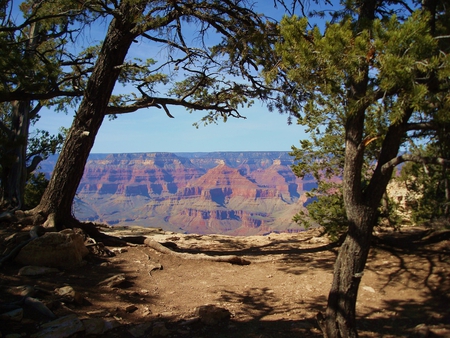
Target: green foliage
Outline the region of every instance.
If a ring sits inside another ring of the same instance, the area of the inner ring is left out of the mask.
[[[383,197],[379,210],[380,212],[379,218],[381,223],[389,226],[395,229],[399,229],[399,227],[403,221],[401,213],[403,211],[408,211],[406,208],[406,210],[401,206],[400,201],[396,201],[395,198],[390,196],[386,193]],[[408,205],[405,206],[408,208]]]
[[[449,217],[450,201],[448,197],[448,183],[450,180],[450,171],[447,166],[409,162],[402,167],[401,174],[398,180],[404,183],[408,190],[407,201],[411,210],[413,222],[420,224],[432,220]],[[439,150],[435,144],[429,144],[423,149],[418,149],[424,156],[429,155],[436,155]]]
[[[292,147],[296,162],[292,169],[300,178],[311,173],[319,182],[319,189],[313,193],[317,200],[308,205],[309,217],[330,229],[336,228],[330,224],[345,224],[344,209],[338,206],[343,200],[338,192],[327,193],[330,177],[344,177],[344,172],[350,168],[361,178],[358,186],[349,186],[348,194],[365,197],[365,189],[371,185],[374,178],[379,179],[380,162],[391,160],[395,153],[380,159],[380,154],[389,152],[389,143],[394,133],[402,132],[401,145],[408,153],[414,143],[430,139],[437,131],[426,124],[445,119],[441,115],[448,116],[449,101],[449,53],[448,38],[438,39],[432,34],[430,27],[430,17],[427,11],[418,10],[405,16],[383,15],[362,25],[349,15],[338,16],[334,22],[328,23],[322,33],[318,27],[309,27],[307,18],[284,17],[278,27],[281,37],[274,47],[278,58],[276,66],[266,67],[263,72],[267,82],[278,89],[289,88],[271,107],[296,116],[297,122],[308,134],[308,139],[300,141],[300,147]],[[358,135],[351,135],[361,140],[358,149],[361,155],[357,155],[355,163],[346,162],[345,151],[350,124],[356,116],[363,116],[363,123]],[[437,20],[440,33],[448,37],[449,28],[445,21]],[[384,210],[386,217],[394,204],[390,203]],[[352,2],[348,2],[348,13],[353,13]],[[301,223],[303,215],[299,214],[294,220]],[[416,127],[407,127],[406,121],[413,123]],[[281,83],[287,80],[290,84],[282,87]],[[401,131],[394,129],[401,125],[405,128]]]
[[[48,181],[43,173],[39,173],[35,174],[31,174],[25,188],[24,200],[26,209],[32,209],[38,205],[45,190],[47,186],[49,181]]]
[[[64,130],[56,135],[52,135],[47,131],[37,129],[34,131],[34,135],[28,139],[27,158],[29,159],[37,155],[41,156],[43,160],[47,159],[49,155],[57,154],[61,149],[65,137],[64,134]]]
[[[0,41],[4,47],[0,53],[0,92],[13,91],[19,88],[24,93],[45,93],[49,91],[68,89],[72,87],[72,81],[68,80],[68,75],[63,64],[69,60],[76,60],[77,57],[68,52],[76,30],[70,29],[70,25],[79,24],[81,18],[79,5],[72,1],[53,0],[40,2],[30,1],[23,2],[20,6],[24,16],[22,20],[17,19],[16,21],[6,20],[0,30]],[[10,6],[15,6],[12,1]]]
[[[342,191],[339,184],[332,182],[328,182],[321,180],[319,186],[319,187],[307,193],[307,197],[312,201],[306,206],[307,212],[301,211],[294,216],[293,219],[296,223],[305,227],[306,229],[315,224],[322,225],[332,241],[336,241],[346,229],[347,225],[347,219],[343,200]]]
[[[90,71],[89,65],[94,55],[82,53],[78,56],[74,54],[77,35],[81,28],[98,15],[87,10],[76,1],[67,0],[34,1],[28,0],[18,4],[12,1],[1,2],[2,11],[16,13],[20,9],[23,15],[21,18],[18,14],[3,16],[0,28],[0,42],[4,48],[0,49],[0,102],[1,106],[0,133],[0,147],[2,151],[0,158],[1,175],[0,190],[2,203],[11,207],[23,206],[24,186],[29,171],[33,170],[41,160],[59,150],[63,141],[63,134],[51,136],[47,131],[36,130],[31,137],[29,128],[40,119],[39,111],[44,107],[51,107],[57,110],[66,111],[78,103],[83,91],[83,86]]]

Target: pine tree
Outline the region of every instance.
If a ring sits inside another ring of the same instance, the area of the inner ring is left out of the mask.
[[[298,124],[302,125],[310,136],[307,141],[301,141],[300,147],[294,147],[293,152],[298,163],[293,169],[301,176],[312,173],[319,179],[326,180],[331,175],[342,176],[342,196],[346,214],[347,232],[336,261],[332,286],[329,295],[326,313],[319,315],[318,319],[325,337],[357,337],[356,322],[356,302],[358,290],[369,250],[372,231],[378,220],[380,203],[396,166],[406,161],[449,163],[446,159],[432,158],[426,159],[413,155],[410,145],[436,136],[442,125],[449,126],[450,118],[447,113],[449,100],[449,23],[446,11],[448,3],[424,2],[422,7],[412,12],[401,6],[394,9],[389,1],[346,1],[344,10],[337,13],[323,32],[317,27],[309,28],[307,18],[294,16],[284,17],[279,26],[281,38],[275,45],[275,63],[264,69],[268,83],[281,89],[290,89],[280,95],[273,107],[296,115]]]

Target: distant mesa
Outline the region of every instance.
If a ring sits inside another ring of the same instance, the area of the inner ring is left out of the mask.
[[[134,225],[160,227],[169,231],[204,234],[211,233],[234,235],[252,235],[276,232],[296,232],[302,229],[292,221],[292,216],[299,211],[307,200],[306,191],[316,183],[312,178],[304,180],[297,178],[291,170],[293,159],[287,152],[229,152],[195,153],[188,153],[91,154],[87,163],[74,206],[74,213],[78,219],[102,222],[112,225]],[[43,166],[45,173],[50,174],[56,159],[50,158]]]

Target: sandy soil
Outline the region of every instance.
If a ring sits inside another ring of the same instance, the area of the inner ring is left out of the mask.
[[[99,318],[112,321],[118,326],[99,336],[110,337],[151,337],[155,336],[182,337],[321,337],[315,318],[318,311],[324,311],[332,277],[332,271],[337,249],[330,246],[327,239],[319,236],[320,231],[313,230],[297,234],[273,234],[266,236],[242,237],[230,237],[218,235],[185,235],[160,231],[153,229],[130,228],[125,230],[115,229],[116,236],[148,236],[161,243],[172,243],[171,248],[179,252],[200,253],[211,255],[239,255],[252,263],[247,265],[182,258],[178,256],[159,252],[144,245],[121,247],[108,246],[104,252],[96,251],[88,256],[85,265],[80,268],[37,277],[17,276],[20,266],[10,263],[0,269],[1,297],[2,302],[10,302],[12,296],[3,292],[8,288],[24,285],[37,286],[40,291],[35,297],[42,300],[58,317],[75,313],[80,319]],[[444,240],[429,245],[412,248],[394,248],[376,244],[373,248],[361,283],[357,306],[359,332],[361,337],[450,337],[450,241]],[[39,325],[49,320],[32,309],[27,309],[21,322],[0,321],[0,331],[3,337],[10,333],[29,335],[39,330]],[[73,287],[83,299],[77,302],[62,301],[51,291],[65,285]],[[211,322],[202,319],[198,307],[212,305],[223,310],[224,315]],[[399,243],[423,229],[408,229],[399,233],[383,232],[383,237]],[[127,281],[115,286],[99,285],[105,278],[123,273]],[[108,249],[114,252],[114,256],[107,256]],[[85,333],[78,333],[73,337],[83,337]]]

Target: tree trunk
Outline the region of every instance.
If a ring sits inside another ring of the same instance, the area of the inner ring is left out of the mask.
[[[326,313],[325,318],[319,320],[325,338],[345,338],[349,337],[353,338],[358,337],[356,326],[356,303],[358,290],[370,248],[370,240],[373,227],[376,223],[377,219],[377,210],[372,210],[372,208],[360,208],[357,219],[350,222],[348,233],[340,249],[335,264],[332,286],[329,293]]]
[[[28,176],[26,165],[26,158],[28,143],[30,120],[31,102],[28,100],[24,101],[15,101],[11,102],[11,131],[9,137],[9,142],[11,149],[7,155],[7,163],[3,163],[4,167],[2,176],[2,205],[14,210],[23,208],[24,202],[24,196],[25,186]],[[25,57],[33,56],[36,45],[36,34],[38,27],[38,23],[32,23],[29,28],[29,33],[28,40],[25,47]],[[32,78],[34,74],[32,72],[28,75]]]
[[[72,205],[80,181],[83,175],[85,165],[99,129],[103,121],[111,95],[120,72],[120,67],[123,63],[131,44],[138,34],[135,28],[135,18],[142,12],[145,7],[142,3],[132,5],[127,2],[122,2],[116,16],[111,22],[92,74],[88,82],[84,97],[77,112],[58,159],[48,186],[44,193],[40,203],[33,211],[41,213],[48,218],[48,226],[60,229],[69,226],[73,219],[72,212]]]
[[[14,101],[12,105],[11,131],[9,143],[12,149],[8,152],[6,160],[3,164],[2,193],[3,191],[2,202],[3,205],[14,210],[22,208],[24,203],[24,193],[27,176],[26,163],[26,155],[29,125],[29,119],[30,103],[26,101]]]

